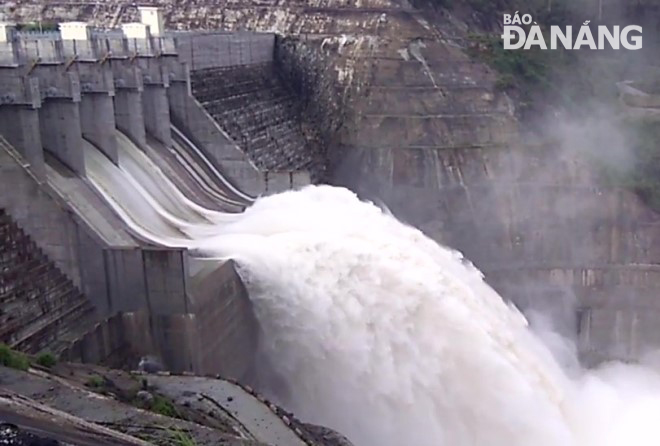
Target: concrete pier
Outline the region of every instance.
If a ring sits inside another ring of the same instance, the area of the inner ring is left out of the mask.
[[[116,124],[115,119],[113,98],[109,95],[104,93],[91,93],[83,95],[80,105],[80,114],[82,135],[97,147],[109,158],[115,163],[118,163],[117,145],[115,137]]]
[[[41,138],[40,132],[34,129],[39,129],[39,115],[38,110],[26,105],[0,105],[0,134],[4,135],[7,139],[18,151],[30,166],[33,173],[40,179],[45,179],[45,169]]]
[[[142,96],[143,100],[144,125],[147,131],[166,146],[171,146],[172,142],[172,138],[170,126],[170,119],[169,104],[167,94],[167,88],[159,85],[150,84],[145,86]]]
[[[81,176],[85,176],[85,165],[83,151],[83,144],[79,104],[65,99],[47,99],[42,105],[39,112],[39,127],[44,149],[52,154],[69,168]]]
[[[114,99],[114,109],[116,124],[117,128],[127,134],[138,146],[142,146],[146,144],[146,134],[143,109],[142,96],[141,91],[126,89],[118,89]]]

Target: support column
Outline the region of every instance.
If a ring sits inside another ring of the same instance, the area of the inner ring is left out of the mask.
[[[136,89],[119,89],[115,91],[114,104],[114,108],[116,127],[126,134],[139,146],[146,146],[146,141],[145,124],[143,111],[142,92]]]
[[[163,143],[167,147],[172,146],[172,140],[170,126],[170,121],[169,104],[166,87],[154,85],[145,85],[143,93],[143,103],[144,121],[147,132]]]
[[[116,128],[113,100],[112,96],[106,93],[87,93],[82,96],[80,106],[82,135],[97,146],[106,156],[116,164],[118,163],[118,157],[116,140],[115,135],[115,126]]]
[[[50,152],[59,160],[81,176],[85,176],[85,168],[79,104],[68,99],[49,99],[44,101],[39,112],[39,126],[44,149]]]
[[[40,179],[45,179],[45,169],[41,138],[40,132],[34,131],[39,128],[39,114],[38,110],[28,106],[4,105],[0,107],[0,132],[14,148],[16,148],[30,166],[32,172]]]

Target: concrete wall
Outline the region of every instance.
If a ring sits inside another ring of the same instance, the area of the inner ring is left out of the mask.
[[[339,93],[343,88],[338,78],[336,64],[339,62],[335,53],[320,50],[317,43],[308,43],[303,39],[293,36],[286,37],[278,36],[276,40],[275,57],[275,63],[278,73],[291,90],[295,92],[301,104],[303,111],[301,116],[305,124],[319,131],[322,145],[326,148],[335,147],[338,143],[337,129],[341,128],[345,120],[352,120],[352,111],[346,105],[345,96]]]
[[[154,59],[143,86],[130,68],[120,64],[114,70],[107,64],[97,77],[91,64],[70,67],[76,75],[67,76],[60,83],[50,80],[59,70],[40,67],[38,80],[46,98],[38,112],[26,109],[0,109],[10,119],[15,111],[25,123],[18,132],[6,123],[0,124],[0,132],[5,133],[23,149],[23,154],[37,161],[42,153],[40,140],[58,162],[50,158],[48,166],[41,163],[41,182],[22,161],[20,156],[0,138],[0,169],[3,181],[11,182],[15,189],[5,188],[0,193],[0,207],[7,208],[48,256],[79,286],[105,320],[79,339],[67,354],[72,358],[95,362],[105,360],[125,348],[133,349],[141,341],[148,341],[142,352],[159,354],[173,370],[193,370],[206,373],[215,372],[238,378],[245,374],[255,346],[256,329],[245,289],[230,262],[191,291],[186,250],[148,248],[129,236],[125,227],[93,191],[84,178],[83,137],[91,141],[113,161],[117,162],[117,149],[114,134],[115,124],[139,144],[146,144],[146,131],[166,145],[170,145],[170,111],[195,142],[203,140],[202,147],[239,186],[254,194],[288,188],[308,181],[308,177],[287,172],[267,177],[256,169],[189,94],[188,86],[175,74],[176,82],[170,87],[168,77],[175,60],[160,64]],[[273,37],[235,41],[226,47],[246,63],[271,58]],[[29,46],[37,54],[43,49],[57,63],[63,52],[78,53],[76,49],[45,41]],[[86,45],[85,56],[93,59],[93,46]],[[116,92],[110,77],[119,72]],[[128,324],[124,315],[129,313],[138,315]],[[208,54],[194,60],[210,59],[213,55]],[[84,81],[80,95],[78,77]],[[223,51],[219,43],[212,51]],[[219,336],[216,323],[223,324]]]
[[[4,135],[9,142],[17,149],[26,162],[30,164],[31,170],[39,179],[45,179],[45,170],[43,152],[40,132],[35,130],[39,128],[39,121],[38,110],[25,106],[0,106],[0,134]]]
[[[31,173],[30,169],[22,166],[20,156],[14,152],[0,139],[0,167],[2,181],[5,187],[0,187],[0,207],[5,208],[12,217],[38,244],[56,265],[80,287],[81,281],[80,259],[77,252],[74,248],[77,244],[78,226],[70,214],[66,211],[64,204],[52,198],[47,191],[47,187],[39,182]]]
[[[79,104],[66,99],[51,99],[44,102],[39,111],[39,126],[44,149],[50,152],[60,161],[75,172],[83,176],[85,175],[85,168],[83,152],[81,121]]]
[[[90,298],[102,316],[149,307],[156,314],[187,311],[187,253],[181,250],[142,248],[128,240],[114,246],[103,238],[94,225],[95,219],[104,218],[103,213],[85,213],[86,197],[73,189],[63,192],[61,183],[56,190],[51,185],[39,182],[21,162],[19,155],[6,145],[1,145],[0,150],[0,169],[3,181],[14,186],[0,188],[0,204],[36,242],[56,265]]]
[[[191,291],[192,310],[194,314],[195,336],[190,346],[194,354],[193,370],[201,374],[218,374],[228,378],[240,379],[244,377],[252,363],[257,345],[257,324],[247,292],[238,274],[232,261],[228,261],[210,275],[195,283]]]
[[[94,320],[94,307],[61,271],[53,267],[52,263],[5,211],[0,208],[0,245],[4,254],[0,258],[0,280],[3,292],[0,298],[0,341],[12,348],[35,354],[45,350],[57,353],[57,346],[62,334],[68,329],[69,335],[79,329],[84,331],[85,324]]]
[[[143,270],[144,264],[141,248],[136,247],[104,249],[98,260],[104,262],[94,270],[104,272],[111,294],[108,305],[110,309],[106,314],[112,314],[116,312],[132,312],[147,308],[147,293]]]
[[[187,250],[167,248],[152,248],[144,247],[142,251],[145,273],[145,285],[148,296],[148,306],[152,314],[159,315],[163,314],[186,313],[190,310],[187,293],[187,283],[189,274],[187,260]]]
[[[91,142],[105,154],[108,158],[117,164],[118,160],[117,147],[115,137],[115,129],[116,125],[115,120],[113,99],[109,94],[102,93],[83,94],[80,104],[80,114],[82,135]]]
[[[122,368],[127,366],[136,369],[140,357],[147,355],[157,355],[156,349],[152,340],[150,330],[150,318],[146,311],[117,314],[98,322],[91,330],[71,344],[62,354],[62,359],[68,361],[90,363],[99,363],[113,367]]]
[[[29,170],[23,167],[18,154],[12,155],[12,149],[5,145],[0,144],[0,168],[3,184],[13,186],[0,188],[0,207],[6,208],[9,213],[55,264],[62,271],[89,297],[101,314],[107,314],[112,307],[113,288],[109,286],[106,280],[104,261],[104,244],[84,220],[79,218],[67,202],[45,183],[39,183]]]
[[[203,151],[222,173],[227,175],[242,191],[256,197],[265,191],[265,187],[263,175],[240,149],[226,134],[203,108],[189,93],[187,85],[182,83],[173,83],[168,90],[171,117],[174,124]]]
[[[146,144],[146,135],[143,102],[143,98],[141,92],[137,90],[127,89],[117,89],[114,99],[114,108],[116,124],[118,128],[129,136],[138,146]]]
[[[154,85],[145,85],[142,96],[144,123],[147,132],[156,138],[166,146],[170,146],[172,142],[170,126],[170,110],[167,93],[167,88]]]
[[[257,346],[257,324],[247,292],[235,270],[233,262],[226,262],[219,269],[195,282],[191,289],[191,299],[188,311],[177,314],[154,314],[145,309],[115,315],[100,322],[90,331],[74,343],[64,354],[65,359],[97,363],[108,363],[124,367],[127,362],[134,367],[140,356],[151,355],[161,358],[167,369],[176,372],[191,371],[201,375],[218,374],[226,378],[243,379],[249,372]]]
[[[274,34],[213,32],[201,33],[182,33],[176,36],[176,45],[181,61],[187,63],[191,70],[228,66],[256,64],[269,62],[273,60],[274,43],[275,39]]]

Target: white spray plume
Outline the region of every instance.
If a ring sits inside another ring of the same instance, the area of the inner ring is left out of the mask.
[[[361,202],[350,191],[329,187],[313,187],[262,199],[216,237],[195,243],[209,252],[238,258],[264,332],[262,348],[276,372],[292,390],[283,401],[289,408],[316,423],[328,425],[348,435],[359,446],[440,445],[537,446],[637,446],[658,444],[660,437],[660,376],[649,370],[623,365],[567,376],[547,348],[530,330],[524,317],[500,298],[483,280],[482,275],[456,252],[438,245],[416,229],[402,224],[372,204]]]
[[[530,329],[522,314],[504,302],[484,281],[482,275],[457,252],[441,246],[374,205],[361,201],[349,190],[323,185],[261,198],[243,214],[230,217],[208,215],[172,229],[187,213],[186,203],[169,204],[181,217],[172,218],[164,201],[176,199],[176,193],[166,197],[151,197],[145,188],[141,205],[124,206],[120,212],[135,231],[162,244],[184,245],[210,257],[236,259],[247,284],[263,332],[261,350],[276,373],[290,390],[281,402],[306,420],[338,429],[359,446],[655,446],[660,444],[660,376],[650,368],[615,364],[596,371],[565,373],[546,345]],[[120,190],[104,190],[114,207],[131,198]],[[115,173],[108,173],[96,187],[119,188],[122,182],[111,180]],[[153,213],[142,210],[153,201],[163,201]]]

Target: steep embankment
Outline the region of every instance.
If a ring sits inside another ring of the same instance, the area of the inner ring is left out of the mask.
[[[644,348],[638,339],[660,344],[660,333],[654,326],[659,308],[654,298],[658,293],[660,252],[654,247],[660,239],[656,215],[648,211],[631,193],[600,188],[591,167],[570,144],[564,151],[554,146],[523,144],[511,100],[496,89],[497,75],[467,55],[469,26],[450,14],[434,14],[415,8],[405,1],[369,0],[348,3],[336,0],[258,2],[233,0],[191,1],[165,3],[167,23],[176,28],[216,28],[276,31],[292,37],[279,44],[278,55],[283,72],[301,82],[296,86],[309,107],[307,115],[323,132],[331,157],[331,181],[382,199],[399,215],[447,243],[465,252],[504,295],[524,306],[560,306],[574,297],[579,304],[580,329],[586,343],[596,356],[634,357]],[[3,9],[16,18],[82,19],[105,25],[137,19],[134,6],[120,7],[115,3],[41,3],[26,1]]]

